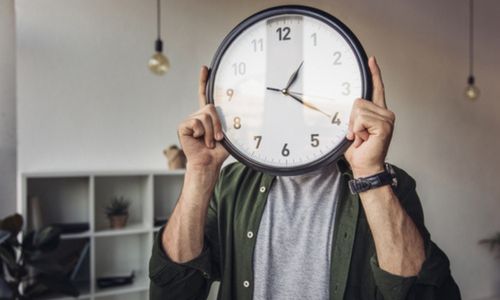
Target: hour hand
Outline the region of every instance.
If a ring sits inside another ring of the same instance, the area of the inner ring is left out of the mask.
[[[275,91],[277,92],[286,93],[286,90],[282,89],[275,88],[271,87],[266,87],[267,90]]]

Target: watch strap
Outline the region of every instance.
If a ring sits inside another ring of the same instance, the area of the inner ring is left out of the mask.
[[[348,183],[349,184],[349,188],[352,194],[356,194],[376,188],[387,185],[395,185],[395,175],[390,165],[386,164],[386,167],[384,171],[370,176],[350,180]]]

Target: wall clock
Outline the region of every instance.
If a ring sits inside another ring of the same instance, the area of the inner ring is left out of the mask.
[[[359,41],[347,26],[329,14],[314,8],[302,6],[279,6],[259,12],[243,21],[227,35],[219,47],[212,61],[207,89],[207,102],[214,104],[221,121],[224,134],[223,145],[239,161],[257,170],[277,175],[295,175],[305,173],[332,162],[340,157],[351,143],[346,138],[349,118],[354,100],[358,98],[371,99],[372,85],[366,55]]]

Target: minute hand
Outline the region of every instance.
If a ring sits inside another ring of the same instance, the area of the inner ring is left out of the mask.
[[[303,105],[305,105],[304,106],[319,112],[323,114],[329,118],[331,118],[331,115],[325,112],[314,105],[301,99],[301,98],[295,95],[288,93],[285,94],[288,96],[289,96]]]
[[[298,76],[298,74],[303,65],[304,62],[302,61],[301,63],[294,73],[292,73],[291,77],[290,77],[288,82],[286,86],[283,90],[285,91],[289,91],[288,90],[293,83],[294,83]]]

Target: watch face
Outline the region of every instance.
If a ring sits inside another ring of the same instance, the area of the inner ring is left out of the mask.
[[[341,23],[333,17],[314,9],[295,6],[286,6],[267,10],[250,17],[233,30],[220,46],[212,64],[207,99],[215,105],[220,118],[225,136],[223,143],[232,155],[244,163],[259,170],[280,175],[289,175],[303,173],[337,159],[345,150],[349,143],[345,138],[348,128],[348,123],[353,101],[358,98],[367,98],[371,88],[367,74],[366,55],[354,35]]]

